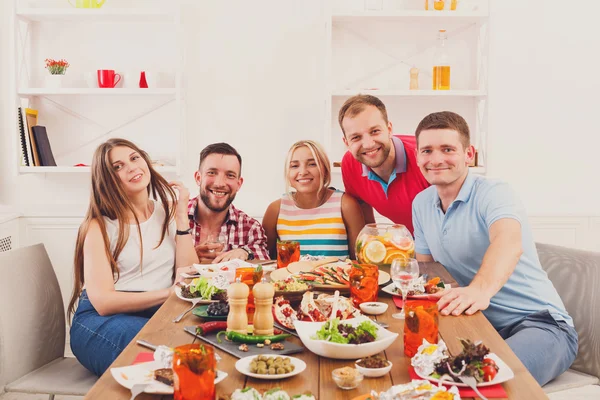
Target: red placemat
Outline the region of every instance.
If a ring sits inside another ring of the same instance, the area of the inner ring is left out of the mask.
[[[147,362],[154,361],[154,357],[152,352],[141,352],[139,353],[138,353],[135,359],[132,364],[137,364]]]
[[[508,398],[507,394],[505,390],[500,383],[495,385],[478,388],[482,395],[489,398]],[[475,391],[470,388],[461,387],[457,387],[459,391],[461,397],[470,397],[479,398]],[[411,379],[422,379],[417,375],[412,366],[409,366],[409,374]],[[453,385],[448,385],[444,384],[445,388],[449,388]]]

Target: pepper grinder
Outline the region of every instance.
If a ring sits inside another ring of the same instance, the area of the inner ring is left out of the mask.
[[[248,317],[246,311],[246,307],[248,302],[249,288],[247,284],[241,282],[240,278],[237,278],[235,282],[230,285],[227,290],[228,300],[230,307],[230,311],[227,320],[227,331],[232,331],[244,334],[248,334]]]
[[[418,79],[419,69],[414,67],[410,69],[410,84],[409,89],[412,90],[418,90],[419,88],[419,84]]]
[[[273,299],[275,292],[274,287],[272,283],[267,283],[265,277],[260,282],[254,285],[253,290],[254,301],[256,310],[253,319],[253,329],[254,335],[273,335],[274,331],[273,327],[274,325],[274,321],[272,311]]]

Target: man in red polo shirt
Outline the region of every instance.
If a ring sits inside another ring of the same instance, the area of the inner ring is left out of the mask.
[[[414,136],[392,136],[392,123],[388,120],[386,108],[382,101],[374,96],[360,94],[348,99],[340,109],[338,119],[344,135],[343,139],[348,149],[342,160],[342,176],[346,192],[359,200],[367,223],[375,222],[373,208],[395,223],[404,224],[413,234],[412,215],[412,201],[419,192],[430,186],[422,174],[416,162],[416,144]]]

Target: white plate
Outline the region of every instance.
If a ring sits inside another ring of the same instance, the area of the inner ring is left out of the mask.
[[[382,288],[382,292],[383,291],[394,296],[397,296],[402,297],[401,293],[396,291],[396,287],[394,282]],[[428,299],[430,295],[428,294],[422,294],[420,295],[410,295],[406,297],[409,299]],[[448,284],[444,284],[446,289],[450,289],[452,285]]]
[[[145,393],[156,394],[173,394],[173,387],[157,381],[153,379],[153,371],[162,367],[158,361],[152,361],[124,367],[111,368],[111,374],[118,383],[128,389],[132,388],[134,384],[143,383],[150,383],[144,391]],[[228,375],[226,372],[217,370],[217,376],[215,379],[215,385],[225,379]]]
[[[297,334],[305,346],[312,352],[320,356],[336,359],[351,359],[355,360],[377,354],[388,348],[398,338],[398,334],[385,329],[380,326],[375,324],[377,328],[377,338],[374,342],[359,344],[345,344],[335,343],[323,340],[317,340],[312,338],[325,322],[315,322],[295,321],[294,324]],[[364,316],[354,318],[342,321],[343,324],[348,324],[355,326],[364,321],[372,321],[368,318]]]
[[[236,362],[235,366],[237,371],[243,374],[257,379],[274,380],[286,378],[299,374],[306,369],[306,363],[298,358],[286,356],[283,356],[279,354],[264,354],[264,356],[271,357],[276,357],[289,358],[291,363],[295,367],[294,371],[286,374],[274,375],[266,375],[251,373],[250,370],[250,363],[258,356],[250,356],[242,358]]]
[[[183,300],[191,303],[195,300],[197,300],[197,298],[187,298],[183,296],[181,291],[181,287],[177,286],[175,288],[175,292],[177,296],[178,297]],[[214,302],[218,302],[218,300],[200,300],[196,303],[199,305],[204,304],[209,304]]]
[[[500,357],[493,353],[489,353],[485,358],[489,358],[495,361],[499,368],[497,374],[492,381],[479,383],[478,382],[477,387],[482,387],[489,386],[505,382],[513,378],[514,378],[514,373],[511,369]],[[460,387],[470,387],[464,383],[460,382],[456,382],[445,380],[441,382],[449,385],[454,385]],[[415,369],[415,373],[420,377],[436,383],[440,382],[440,380],[429,376],[420,375]]]

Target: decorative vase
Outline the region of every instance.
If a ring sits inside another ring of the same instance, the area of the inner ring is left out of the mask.
[[[63,85],[64,74],[51,74],[46,76],[45,81],[45,86],[48,88],[61,88]]]

